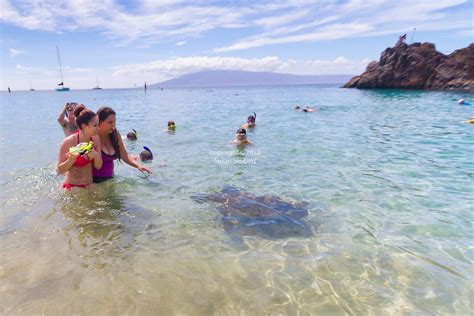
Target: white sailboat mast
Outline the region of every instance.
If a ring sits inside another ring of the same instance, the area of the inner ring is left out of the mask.
[[[60,57],[58,45],[57,47],[56,45],[57,49],[58,60],[60,68],[61,82],[63,85],[64,86],[63,76],[62,71],[62,67]]]

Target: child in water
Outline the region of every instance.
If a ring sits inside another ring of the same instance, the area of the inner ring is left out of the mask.
[[[176,129],[176,125],[174,121],[168,121],[168,131],[175,131]]]
[[[243,129],[254,128],[256,127],[256,114],[254,111],[254,115],[248,116],[247,121],[247,123],[243,125],[242,126]]]
[[[140,154],[140,160],[143,162],[149,161],[153,160],[153,155],[151,151],[148,147],[144,146],[144,152],[143,150]]]
[[[134,131],[132,132],[127,133],[127,136],[126,136],[128,140],[134,141],[137,140],[137,131],[135,129],[131,129]]]
[[[236,139],[233,141],[232,142],[238,145],[248,145],[253,143],[248,139],[247,140],[246,131],[244,128],[239,128],[236,134]]]

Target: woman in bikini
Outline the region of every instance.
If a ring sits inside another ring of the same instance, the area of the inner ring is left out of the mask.
[[[101,148],[100,139],[97,134],[98,130],[98,118],[95,113],[81,105],[75,109],[74,114],[76,118],[76,123],[79,130],[75,133],[65,138],[61,145],[57,167],[58,174],[65,174],[65,180],[62,187],[68,190],[75,187],[85,188],[92,183],[92,167],[101,169],[102,165]],[[77,146],[80,143],[92,141],[93,146],[88,153],[81,154],[77,152],[71,152],[69,148]]]
[[[99,123],[99,129],[98,133],[102,145],[101,150],[101,154],[103,163],[101,167],[93,169],[93,183],[99,183],[107,180],[113,178],[114,174],[114,160],[118,159],[137,169],[143,173],[152,173],[150,169],[138,163],[134,157],[128,153],[125,147],[121,136],[119,132],[116,128],[116,113],[111,107],[102,107],[97,112]]]

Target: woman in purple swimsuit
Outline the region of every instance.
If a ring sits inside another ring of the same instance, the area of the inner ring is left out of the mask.
[[[99,119],[99,130],[98,134],[101,141],[102,168],[98,169],[93,168],[93,183],[99,183],[107,180],[113,178],[114,174],[114,160],[117,159],[122,160],[129,165],[139,170],[143,173],[152,173],[150,169],[139,164],[126,150],[120,134],[116,128],[116,113],[111,107],[102,107],[97,112]]]

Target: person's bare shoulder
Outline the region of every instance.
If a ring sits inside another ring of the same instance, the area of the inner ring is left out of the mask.
[[[76,135],[72,135],[65,137],[61,144],[61,147],[65,146],[69,146],[70,147],[76,145],[77,139]]]

